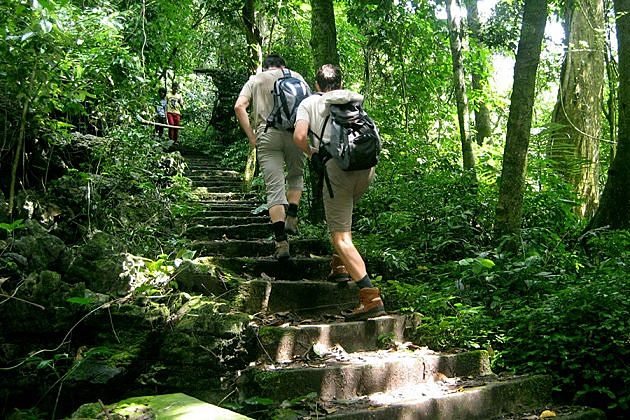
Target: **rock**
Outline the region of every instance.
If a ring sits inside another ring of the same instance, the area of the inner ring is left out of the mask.
[[[103,232],[97,231],[90,236],[85,244],[78,247],[74,250],[75,256],[66,273],[66,281],[73,283],[83,282],[88,289],[98,292],[124,292],[127,288],[126,281],[120,278],[124,258],[121,253],[123,247],[115,237]]]
[[[24,229],[16,230],[17,238],[12,241],[11,245],[13,252],[26,258],[28,266],[27,272],[36,272],[48,269],[63,272],[68,259],[68,250],[64,242],[59,238],[50,234],[38,223],[32,220],[26,220]]]
[[[215,406],[181,393],[153,396],[137,397],[124,400],[117,403],[104,406],[100,403],[85,404],[76,411],[69,420],[73,420],[93,418],[126,419],[133,420],[168,419],[191,420],[198,419],[248,420],[252,419],[245,416],[220,407]]]

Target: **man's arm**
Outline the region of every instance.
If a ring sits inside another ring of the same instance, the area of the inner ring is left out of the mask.
[[[254,148],[256,145],[256,137],[250,123],[248,114],[247,109],[250,103],[249,99],[245,96],[239,96],[235,104],[234,109],[237,119],[241,127],[245,133],[249,141],[251,147]]]
[[[295,126],[293,136],[294,143],[298,146],[298,148],[308,155],[309,159],[314,153],[318,152],[315,148],[310,146],[308,142],[308,135],[309,125],[308,121],[304,120],[298,120]]]

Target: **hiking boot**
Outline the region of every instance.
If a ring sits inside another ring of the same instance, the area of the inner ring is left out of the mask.
[[[276,241],[275,244],[275,250],[274,257],[279,260],[284,260],[290,258],[289,245],[288,241],[286,240],[282,240],[284,241]]]
[[[298,228],[297,226],[298,220],[297,216],[291,216],[287,215],[285,221],[285,225],[284,229],[287,234],[296,235],[298,234]]]
[[[351,311],[341,312],[346,321],[354,321],[363,320],[374,317],[385,315],[384,306],[380,294],[380,290],[377,288],[364,288],[359,290],[359,298],[360,302],[358,307]]]
[[[341,283],[350,281],[351,277],[341,259],[337,254],[333,254],[332,259],[330,264],[331,266],[331,270],[327,278],[328,281],[337,282]]]

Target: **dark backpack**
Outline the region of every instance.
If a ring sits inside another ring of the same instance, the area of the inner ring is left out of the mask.
[[[308,85],[304,81],[292,76],[288,69],[282,68],[283,76],[275,81],[273,90],[274,106],[272,111],[266,121],[266,128],[271,127],[293,131],[298,106],[302,100],[311,95],[311,91]]]
[[[381,140],[377,127],[373,121],[362,108],[362,101],[356,101],[343,104],[330,104],[330,112],[324,122],[320,136],[312,132],[311,133],[320,140],[316,169],[320,177],[318,188],[322,188],[325,180],[331,199],[334,196],[326,168],[326,162],[331,159],[335,159],[342,170],[349,171],[368,169],[374,166],[378,163],[381,146]],[[330,142],[325,144],[322,140],[329,121],[330,121]]]
[[[323,136],[326,125],[330,120],[330,143],[320,142],[320,152],[325,160],[332,158],[336,160],[342,170],[349,171],[367,169],[375,166],[378,162],[381,149],[381,139],[377,128],[373,121],[362,108],[362,102],[355,101],[342,104],[330,104],[330,114],[325,121],[320,138]]]

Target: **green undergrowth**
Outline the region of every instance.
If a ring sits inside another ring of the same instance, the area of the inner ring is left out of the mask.
[[[548,187],[540,190],[535,182],[528,184],[523,211],[523,227],[518,238],[492,239],[492,225],[496,191],[488,156],[481,158],[476,185],[458,167],[442,157],[426,164],[390,167],[387,161],[380,164],[378,178],[357,208],[355,241],[368,263],[368,268],[373,277],[379,278],[387,308],[415,315],[414,342],[437,350],[486,349],[491,353],[494,371],[549,373],[554,381],[557,398],[603,408],[613,417],[629,409],[630,385],[625,373],[630,333],[628,295],[630,234],[626,231],[595,231],[583,233],[585,223],[572,212],[577,201],[566,185],[535,160],[532,165]]]

